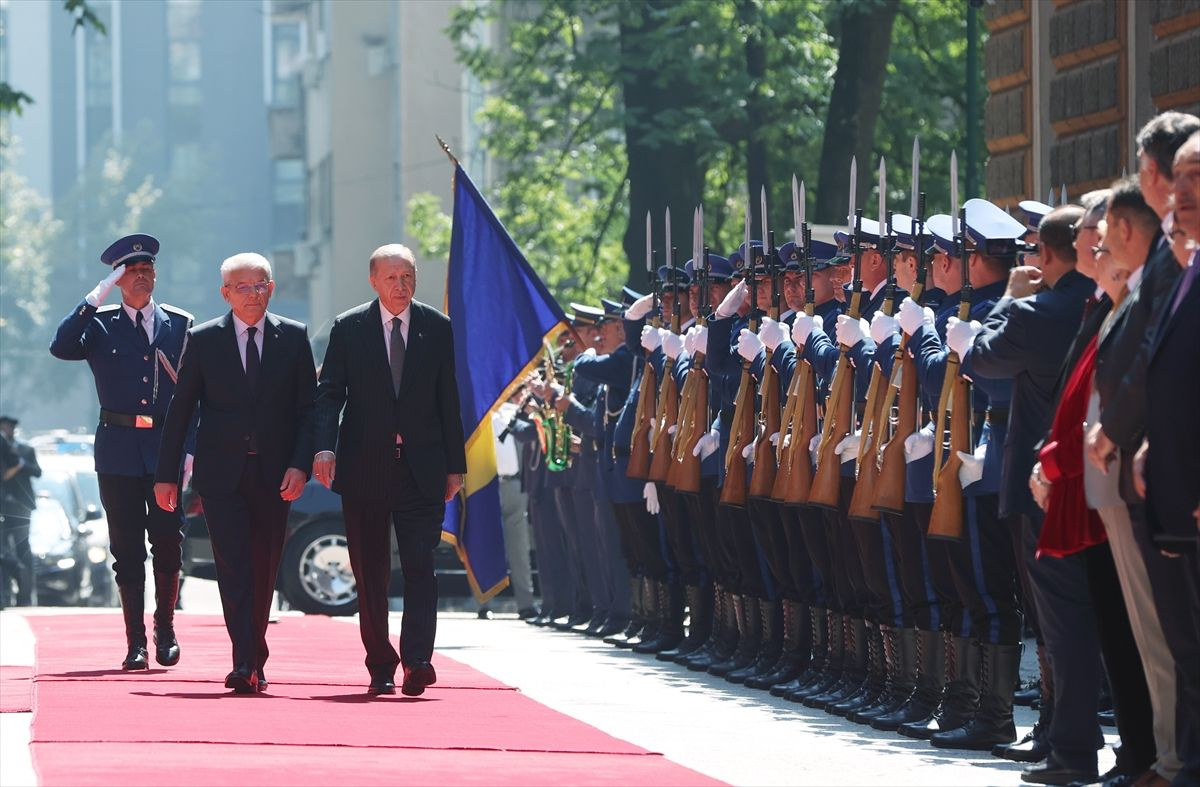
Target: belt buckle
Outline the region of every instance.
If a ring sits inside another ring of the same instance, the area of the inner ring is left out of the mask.
[[[154,427],[154,423],[153,416],[145,415],[134,415],[134,427],[140,429],[148,429]]]
[[[394,446],[394,458],[398,460],[403,458],[402,449],[401,443]]]

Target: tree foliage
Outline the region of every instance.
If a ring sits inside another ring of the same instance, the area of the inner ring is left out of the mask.
[[[80,29],[89,27],[101,34],[106,34],[106,28],[102,21],[89,4],[88,0],[63,0],[63,9],[72,17],[73,23],[72,32],[76,32]],[[0,81],[0,116],[12,113],[21,115],[24,105],[33,103],[34,99],[28,94],[11,85],[6,81]]]

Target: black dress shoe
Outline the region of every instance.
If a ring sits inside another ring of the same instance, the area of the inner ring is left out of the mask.
[[[528,621],[537,617],[540,613],[538,609],[533,607],[529,607],[518,610],[518,619]]]
[[[1098,775],[1095,770],[1086,770],[1068,767],[1058,762],[1052,753],[1046,760],[1023,772],[1021,777],[1022,781],[1036,784],[1059,785],[1064,786],[1079,782],[1087,784],[1097,781]]]
[[[405,696],[418,696],[422,694],[427,686],[436,683],[436,673],[432,665],[426,661],[404,666],[404,676],[401,691]]]
[[[131,671],[144,670],[149,669],[147,649],[145,643],[133,643],[129,645],[126,657],[122,663],[122,669],[126,671]]]
[[[378,675],[380,676],[373,676],[368,687],[368,695],[393,695],[396,693],[394,679],[392,676]]]
[[[267,690],[269,684],[262,669],[257,670],[257,690],[260,694]]]
[[[237,667],[226,676],[225,683],[225,687],[231,689],[237,694],[252,694],[257,692],[258,677],[257,672],[252,670],[247,667]]]
[[[494,620],[494,613],[489,609],[485,607],[478,610],[477,614],[477,618],[483,620]]]

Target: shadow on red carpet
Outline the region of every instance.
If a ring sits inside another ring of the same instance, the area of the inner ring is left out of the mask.
[[[32,677],[33,669],[28,666],[0,666],[0,713],[29,712],[32,707]]]
[[[271,684],[267,693],[237,697],[222,686],[230,660],[228,640],[219,618],[181,615],[176,625],[185,656],[177,667],[129,674],[104,665],[121,657],[122,635],[120,617],[105,615],[30,616],[36,639],[32,735],[33,760],[41,785],[130,784],[129,762],[156,763],[153,772],[175,784],[580,784],[718,784],[713,780],[553,710],[486,675],[441,654],[434,656],[439,680],[420,697],[366,695],[367,674],[356,627],[317,616],[285,617],[267,634],[272,653],[265,669]]]

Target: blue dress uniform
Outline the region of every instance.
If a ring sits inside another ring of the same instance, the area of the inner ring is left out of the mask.
[[[152,490],[163,420],[175,388],[175,381],[193,317],[185,311],[150,301],[141,311],[124,304],[98,307],[85,298],[60,324],[49,350],[55,357],[65,360],[86,360],[92,371],[101,407],[95,442],[95,461],[102,501],[107,513],[114,569],[125,615],[126,631],[131,653],[125,668],[142,670],[146,665],[144,652],[139,662],[135,649],[147,646],[144,623],[145,539],[151,543],[156,584],[156,641],[173,643],[173,611],[178,593],[184,523],[182,509],[168,512],[157,506]],[[107,266],[153,264],[160,245],[152,236],[137,233],[116,241],[100,257]],[[193,423],[185,449],[191,454],[195,431]],[[145,334],[144,323],[153,319],[152,340]],[[160,649],[160,663],[172,659]]]

